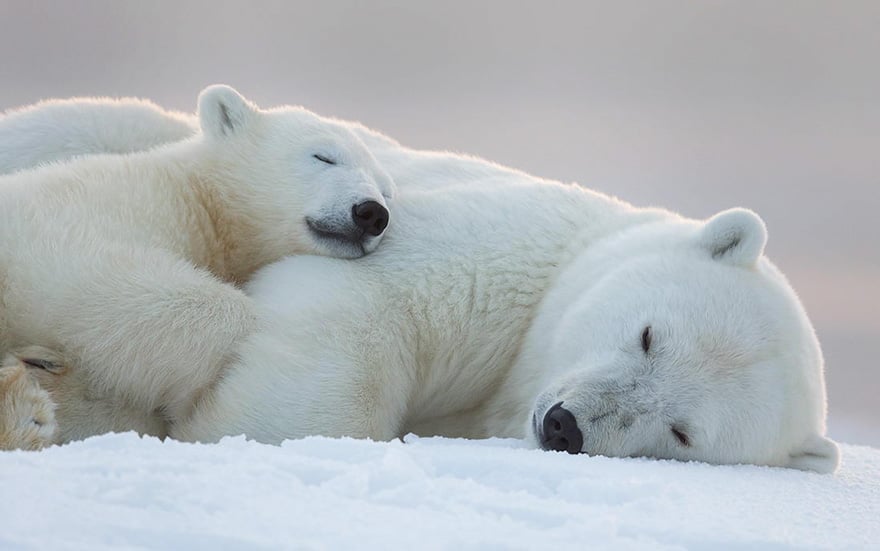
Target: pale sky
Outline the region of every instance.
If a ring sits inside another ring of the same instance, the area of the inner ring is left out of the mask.
[[[876,354],[880,333],[880,1],[719,1],[433,2],[401,1],[283,2],[79,0],[75,2],[0,0],[0,111],[44,98],[80,95],[145,96],[169,108],[193,111],[197,92],[207,84],[225,81],[262,105],[301,104],[321,114],[359,120],[411,146],[470,152],[541,176],[580,183],[642,205],[660,205],[698,218],[735,205],[753,208],[765,219],[770,233],[769,254],[787,274],[804,301],[826,351],[832,434],[847,441],[880,445],[880,369]]]

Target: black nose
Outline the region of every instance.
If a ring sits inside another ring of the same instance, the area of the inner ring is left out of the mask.
[[[352,218],[355,224],[366,233],[375,236],[379,235],[386,229],[389,219],[389,214],[388,210],[376,201],[366,201],[352,207]]]
[[[580,453],[583,443],[583,437],[573,413],[562,407],[561,401],[550,408],[545,415],[542,424],[541,444],[543,449],[547,450],[566,451],[571,454]]]

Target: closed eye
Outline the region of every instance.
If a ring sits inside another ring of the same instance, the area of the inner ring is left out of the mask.
[[[646,326],[641,335],[641,346],[643,350],[647,355],[651,347],[653,337],[652,332],[651,326]]]
[[[679,443],[681,445],[684,447],[690,447],[691,444],[689,436],[680,428],[673,425],[670,429],[673,435]]]
[[[314,154],[313,157],[319,161],[320,161],[329,165],[337,165],[337,161],[333,159],[320,154]]]
[[[35,368],[42,369],[47,371],[54,372],[58,370],[58,366],[57,366],[52,362],[45,360],[39,359],[23,358],[21,361],[28,366]]]

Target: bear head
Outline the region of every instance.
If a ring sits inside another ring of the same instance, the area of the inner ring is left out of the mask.
[[[543,329],[542,346],[531,346],[525,351],[546,375],[539,378],[540,391],[528,421],[528,433],[543,448],[610,456],[641,456],[722,463],[750,463],[831,473],[838,464],[838,447],[824,436],[826,411],[822,355],[815,333],[796,295],[778,269],[763,256],[767,235],[763,221],[750,210],[735,209],[723,212],[702,223],[677,219],[640,227],[608,239],[582,255],[560,278],[557,296],[548,296],[551,321]]]
[[[355,258],[373,251],[378,245],[389,222],[388,202],[394,193],[394,183],[364,144],[344,123],[321,117],[302,108],[288,106],[262,111],[229,86],[212,85],[201,92],[198,102],[198,116],[202,139],[218,152],[216,156],[217,171],[238,185],[239,189],[227,190],[232,198],[241,198],[245,193],[248,204],[256,204],[259,216],[244,212],[240,218],[259,225],[263,235],[278,235],[277,257],[292,254],[315,254],[347,258]]]

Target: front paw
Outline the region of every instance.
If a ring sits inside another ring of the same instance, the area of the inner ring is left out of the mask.
[[[14,355],[6,355],[0,368],[0,450],[22,449],[27,450],[38,450],[51,445],[54,441],[57,430],[55,415],[55,405],[49,393],[41,387],[36,377],[31,376],[33,368]]]

